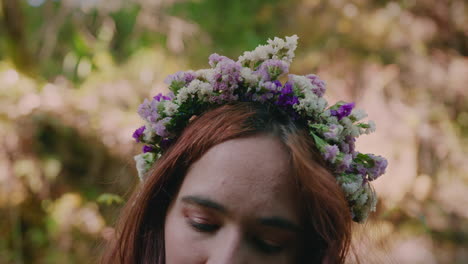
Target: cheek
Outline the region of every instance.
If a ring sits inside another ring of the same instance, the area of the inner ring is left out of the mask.
[[[164,234],[165,238],[165,248],[166,264],[175,264],[194,263],[192,264],[204,263],[203,251],[202,244],[198,242],[193,232],[187,224],[184,216],[175,212],[173,210],[168,213],[165,222]]]

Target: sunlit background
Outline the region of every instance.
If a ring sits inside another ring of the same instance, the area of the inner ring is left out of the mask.
[[[119,209],[137,181],[133,157],[142,147],[133,142],[130,134],[142,123],[135,111],[143,99],[165,91],[164,78],[175,71],[208,66],[206,57],[215,52],[234,58],[275,36],[299,35],[299,45],[291,71],[298,74],[316,73],[328,83],[328,101],[344,100],[356,102],[357,106],[367,110],[371,119],[377,122],[377,133],[357,140],[361,152],[379,153],[389,159],[388,173],[375,183],[380,199],[377,215],[363,228],[371,242],[360,253],[363,263],[468,263],[468,2],[461,0],[390,1],[380,0],[194,0],[0,0],[0,263],[95,263],[105,240],[112,236],[112,227]]]

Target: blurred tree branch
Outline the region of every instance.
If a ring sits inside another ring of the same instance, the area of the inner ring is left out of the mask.
[[[52,54],[56,46],[58,37],[58,32],[65,22],[67,18],[70,14],[71,9],[69,5],[69,1],[62,1],[59,10],[55,13],[54,3],[51,1],[46,1],[44,8],[44,17],[50,18],[46,22],[43,27],[43,32],[42,36],[43,40],[42,45],[38,53],[38,56],[41,60],[49,58]]]
[[[27,45],[27,41],[25,31],[25,18],[22,11],[20,1],[14,0],[1,0],[2,6],[3,17],[1,18],[4,26],[9,55],[11,58],[17,69],[29,75],[33,74],[35,67],[34,59]]]

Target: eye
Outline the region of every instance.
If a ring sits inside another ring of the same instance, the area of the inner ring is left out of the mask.
[[[275,254],[281,252],[284,248],[283,246],[269,240],[260,239],[260,238],[255,237],[251,239],[255,247],[262,252],[268,254]]]
[[[197,217],[192,218],[188,217],[190,218],[187,218],[188,222],[189,225],[198,232],[209,233],[215,232],[219,227],[219,225],[210,223],[205,219]]]

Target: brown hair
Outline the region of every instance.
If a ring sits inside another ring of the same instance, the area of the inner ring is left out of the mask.
[[[238,102],[233,104],[224,105],[211,110],[196,118],[188,125],[179,138],[156,163],[144,183],[140,185],[130,198],[122,212],[114,238],[102,259],[102,263],[164,263],[164,223],[166,214],[170,204],[175,197],[189,167],[213,146],[228,140],[262,133],[275,135],[283,142],[289,151],[296,181],[302,198],[305,229],[301,263],[343,263],[350,247],[352,219],[343,193],[323,161],[306,129],[300,123],[292,121],[290,117],[275,107],[248,102]]]

